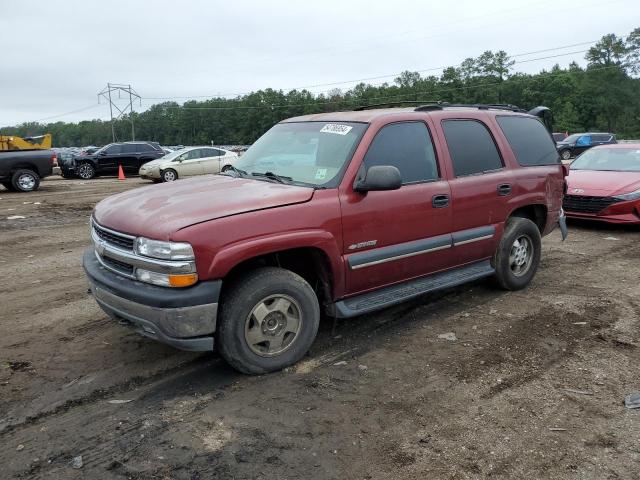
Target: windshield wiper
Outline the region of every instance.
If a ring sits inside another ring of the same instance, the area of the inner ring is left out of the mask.
[[[232,176],[227,173],[228,172],[234,172],[235,175],[232,175],[236,178],[247,178],[249,174],[245,171],[237,168],[232,165],[229,165],[227,169],[223,172],[220,173],[223,175]]]
[[[292,177],[281,176],[274,173],[270,171],[268,171],[263,173],[257,172],[252,172],[253,177],[254,176],[263,177],[274,180],[279,183],[285,184],[289,184],[293,180]]]

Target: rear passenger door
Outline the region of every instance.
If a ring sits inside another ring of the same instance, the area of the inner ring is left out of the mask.
[[[202,148],[203,153],[202,162],[203,173],[208,174],[214,174],[219,173],[221,166],[220,168],[221,159],[224,153],[220,150],[213,148]]]
[[[506,168],[493,136],[485,123],[477,119],[445,119],[441,123],[453,171],[449,181],[452,195],[452,228],[453,248],[457,264],[462,264],[490,257],[494,253],[505,219],[509,212],[508,201],[512,194],[512,173]]]
[[[450,192],[448,183],[443,177],[427,125],[421,121],[408,121],[388,124],[382,127],[373,139],[363,159],[361,169],[364,173],[371,166],[389,165],[397,167],[402,177],[402,186],[398,190],[361,193],[354,191],[351,184],[340,192],[343,229],[343,250],[347,271],[347,292],[353,294],[417,277],[446,268],[451,263],[451,209],[449,203]]]
[[[138,148],[139,148],[137,144],[122,144],[122,152],[119,159],[119,163],[123,168],[127,172],[132,172],[137,173],[139,169],[138,162]]]

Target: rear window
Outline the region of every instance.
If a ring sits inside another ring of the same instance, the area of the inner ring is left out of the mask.
[[[133,153],[137,153],[137,145],[133,144],[124,144],[126,145],[122,145],[122,153],[128,154]]]
[[[447,144],[453,164],[455,176],[459,177],[487,172],[503,168],[501,158],[491,135],[484,124],[475,120],[446,120],[442,123]]]
[[[535,166],[557,164],[560,160],[556,147],[553,141],[545,127],[540,121],[534,118],[517,116],[497,116],[496,119],[509,143],[515,155],[517,162],[522,166]]]

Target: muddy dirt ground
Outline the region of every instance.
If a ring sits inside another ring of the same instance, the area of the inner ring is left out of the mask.
[[[566,479],[638,479],[640,468],[640,410],[625,409],[623,397],[640,389],[640,229],[571,222],[569,239],[562,243],[557,232],[544,239],[543,263],[532,285],[526,291],[506,293],[495,288],[490,281],[477,282],[375,314],[339,323],[333,336],[329,320],[323,323],[319,337],[306,359],[287,371],[259,377],[241,376],[230,369],[216,356],[181,352],[140,337],[106,317],[88,293],[79,259],[89,243],[88,219],[93,205],[105,196],[144,184],[139,179],[82,181],[51,178],[34,194],[15,194],[0,188],[0,478],[111,479],[398,479],[533,478]]]

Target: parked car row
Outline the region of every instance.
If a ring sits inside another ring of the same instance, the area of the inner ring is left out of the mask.
[[[180,178],[206,174],[215,174],[226,171],[231,167],[232,163],[238,156],[236,153],[212,147],[188,147],[168,154],[156,160],[148,162],[142,165],[139,170],[139,175],[143,178],[152,180],[156,182],[164,181],[162,182],[174,181]]]

